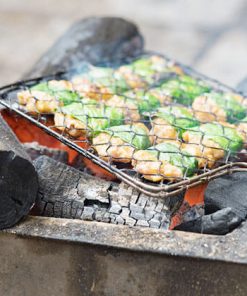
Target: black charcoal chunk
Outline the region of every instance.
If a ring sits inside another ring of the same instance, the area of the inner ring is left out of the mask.
[[[243,219],[245,219],[247,215],[247,172],[237,172],[232,174],[221,177],[211,181],[210,182],[205,192],[205,208],[206,214],[214,212],[221,209],[229,207],[238,216]]]
[[[174,229],[178,230],[201,233],[208,234],[223,235],[228,233],[240,225],[240,224],[243,220],[238,216],[234,212],[231,208],[225,208],[223,209],[218,211],[212,214],[203,216],[195,220],[183,223]]]
[[[16,224],[22,218],[28,214],[36,199],[38,191],[38,177],[30,158],[21,144],[10,128],[0,115],[0,197],[1,201],[0,212],[0,229],[8,228]]]

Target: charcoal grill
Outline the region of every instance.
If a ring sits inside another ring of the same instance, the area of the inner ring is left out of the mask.
[[[29,216],[26,220],[11,229],[1,232],[0,256],[1,272],[0,290],[2,295],[42,295],[46,294],[53,295],[162,295],[246,295],[247,291],[246,286],[246,242],[247,224],[243,223],[240,228],[225,236],[217,236],[133,227],[94,222],[89,222],[77,220]],[[49,58],[53,61],[58,49],[60,53],[62,45],[68,41],[65,37],[53,50],[52,54],[45,55],[45,62],[41,60],[34,72],[44,73],[51,65]],[[80,28],[85,30],[85,26],[96,20],[91,18],[78,24],[68,35],[74,45],[82,34]],[[42,121],[35,119],[18,109],[16,105],[9,105],[10,101],[2,97],[3,104],[38,125],[42,127]],[[14,91],[24,83],[20,83],[3,88],[2,93]],[[114,27],[111,22],[121,23],[125,21],[110,18],[110,28]],[[101,28],[105,21],[101,19],[97,23],[97,27]],[[69,64],[67,52],[72,52],[66,48],[65,64]],[[30,85],[37,82],[37,79],[29,80]],[[76,50],[72,50],[73,53],[81,49],[76,43]],[[44,125],[44,129],[50,134],[51,130]],[[58,57],[55,67],[61,63]],[[84,41],[82,47],[89,43]],[[117,37],[121,30],[117,29]],[[108,31],[105,25],[104,30]]]
[[[157,184],[143,180],[138,173],[131,169],[122,168],[114,164],[111,160],[107,161],[103,160],[98,156],[94,152],[91,148],[87,149],[80,146],[89,144],[88,139],[78,140],[68,135],[65,131],[61,132],[57,130],[55,125],[48,120],[49,115],[37,114],[34,116],[30,114],[17,103],[16,93],[21,90],[26,90],[38,83],[55,79],[70,79],[78,71],[79,73],[88,71],[90,65],[86,64],[81,66],[80,70],[76,70],[64,71],[51,75],[18,82],[4,87],[0,89],[0,103],[4,106],[25,118],[71,148],[75,150],[85,157],[114,175],[120,180],[133,187],[141,192],[154,197],[164,197],[173,196],[187,189],[226,174],[238,171],[247,171],[247,163],[242,160],[246,152],[234,153],[227,147],[225,151],[225,158],[217,161],[215,168],[209,169],[205,166],[197,171],[193,177],[188,177],[185,172],[182,178],[166,182],[162,181]],[[223,92],[229,92],[242,95],[233,89],[215,80],[209,78],[182,64],[175,62],[166,56],[158,55],[167,61],[167,64],[172,64],[178,67],[187,75],[204,82],[216,91]],[[161,80],[165,81],[173,76],[174,72],[160,77],[155,77],[152,83],[152,87],[156,85]],[[120,60],[114,65],[128,64],[141,56],[130,59]],[[148,119],[141,119],[136,122],[146,123]],[[96,93],[102,97],[106,94],[99,91]],[[113,66],[102,62],[99,66]],[[156,53],[145,53],[146,57]],[[173,106],[175,103],[169,103],[168,106]],[[243,97],[244,102],[241,103],[245,104],[246,99]],[[191,109],[194,115],[196,110]],[[137,121],[130,122],[134,123]]]

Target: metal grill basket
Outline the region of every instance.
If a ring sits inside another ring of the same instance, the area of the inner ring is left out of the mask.
[[[79,68],[44,77],[19,82],[0,88],[0,103],[4,106],[30,121],[60,141],[108,171],[127,184],[150,196],[161,197],[173,196],[186,189],[231,172],[247,170],[246,134],[247,130],[246,110],[247,100],[243,95],[228,87],[164,56],[152,53],[147,53],[134,59],[118,61],[115,65],[104,65],[93,66],[86,63]]]

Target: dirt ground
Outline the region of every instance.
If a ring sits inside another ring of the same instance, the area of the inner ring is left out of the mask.
[[[41,1],[25,0],[0,0],[0,84],[8,83],[18,79],[61,34],[75,21],[81,18],[93,15],[111,15],[124,17],[137,23],[145,38],[147,48],[164,53],[194,67],[200,71],[233,86],[247,74],[247,20],[245,16],[247,11],[247,0],[216,0],[212,1],[204,0],[197,1],[193,0],[72,0],[45,0]]]

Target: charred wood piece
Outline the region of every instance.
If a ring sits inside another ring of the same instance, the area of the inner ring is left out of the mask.
[[[55,161],[45,156],[41,156],[33,162],[38,172],[40,186],[39,193],[39,197],[34,209],[33,214],[46,216],[87,220],[94,220],[102,222],[128,225],[131,226],[138,226],[168,229],[170,220],[171,213],[177,209],[183,200],[183,195],[163,200],[146,196],[123,184],[118,184],[103,180],[79,171],[64,164]]]
[[[37,174],[31,160],[23,147],[1,116],[0,117],[0,229],[11,227],[15,224],[29,212],[35,201],[38,190],[38,181]]]

